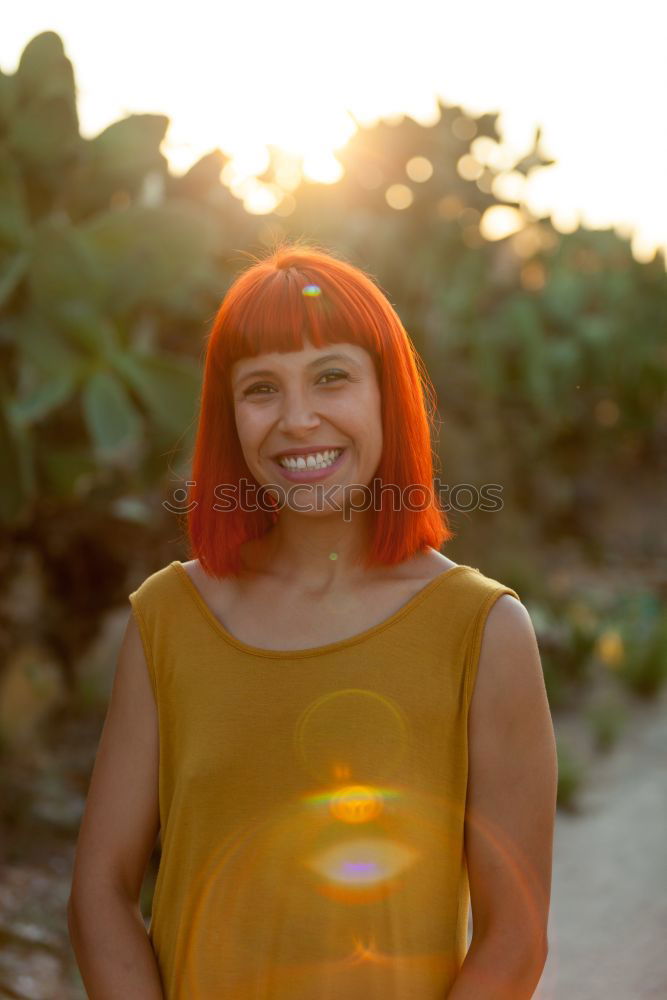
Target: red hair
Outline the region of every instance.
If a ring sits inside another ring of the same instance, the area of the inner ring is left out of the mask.
[[[372,534],[363,560],[366,567],[398,564],[430,546],[438,549],[454,536],[434,489],[431,432],[436,396],[425,368],[395,310],[374,280],[360,269],[310,243],[281,242],[262,259],[250,255],[254,263],[238,275],[226,293],[213,322],[208,339],[197,434],[194,449],[187,524],[191,554],[208,574],[219,578],[241,572],[240,545],[261,536],[279,519],[278,509],[214,510],[216,485],[236,486],[243,477],[256,483],[244,459],[237,433],[230,381],[231,366],[238,360],[264,353],[303,350],[306,337],[317,347],[346,342],[366,348],[374,361],[381,397],[383,451],[374,478],[382,484],[395,484],[401,491],[410,485],[421,488],[409,494],[411,502],[395,511],[390,489],[384,488],[389,503],[372,503]]]

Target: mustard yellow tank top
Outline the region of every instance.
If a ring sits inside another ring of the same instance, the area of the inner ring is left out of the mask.
[[[148,932],[159,963],[167,1000],[444,1000],[468,948],[469,885],[464,852],[464,823],[467,781],[467,720],[486,615],[499,595],[518,593],[464,564],[445,570],[388,619],[350,638],[298,651],[264,650],[239,641],[217,620],[179,560],[149,576],[129,597],[141,634],[159,717],[159,796],[161,855]]]

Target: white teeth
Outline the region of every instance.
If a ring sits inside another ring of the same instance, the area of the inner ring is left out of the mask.
[[[296,470],[325,468],[331,465],[340,455],[343,449],[327,450],[323,453],[318,453],[301,456],[282,457],[277,461],[284,467]]]

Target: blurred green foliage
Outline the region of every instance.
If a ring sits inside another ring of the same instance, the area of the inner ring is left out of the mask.
[[[619,679],[627,688],[640,697],[649,698],[655,696],[667,680],[667,607],[658,594],[644,588],[638,592],[623,593],[618,602],[617,618],[622,652],[618,668]]]
[[[0,513],[5,523],[23,524],[47,497],[57,500],[83,499],[97,472],[106,468],[135,473],[152,451],[163,449],[191,423],[200,375],[195,360],[159,345],[159,316],[168,314],[172,323],[200,318],[201,303],[223,289],[212,259],[223,245],[222,231],[200,205],[176,196],[166,200],[161,194],[168,168],[159,148],[169,120],[161,115],[139,115],[117,122],[90,141],[79,136],[73,70],[55,33],[47,32],[30,41],[13,76],[0,77],[3,141],[0,151],[1,343],[4,357],[2,395],[2,439],[4,467],[14,473],[5,477]]]

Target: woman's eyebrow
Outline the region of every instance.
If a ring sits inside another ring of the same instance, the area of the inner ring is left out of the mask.
[[[340,353],[332,353],[315,359],[305,366],[307,370],[313,369],[321,364],[333,361],[342,361],[352,365],[357,364],[348,355]],[[236,381],[237,383],[249,377],[262,377],[271,376],[276,373],[270,369],[254,369],[241,375]]]

